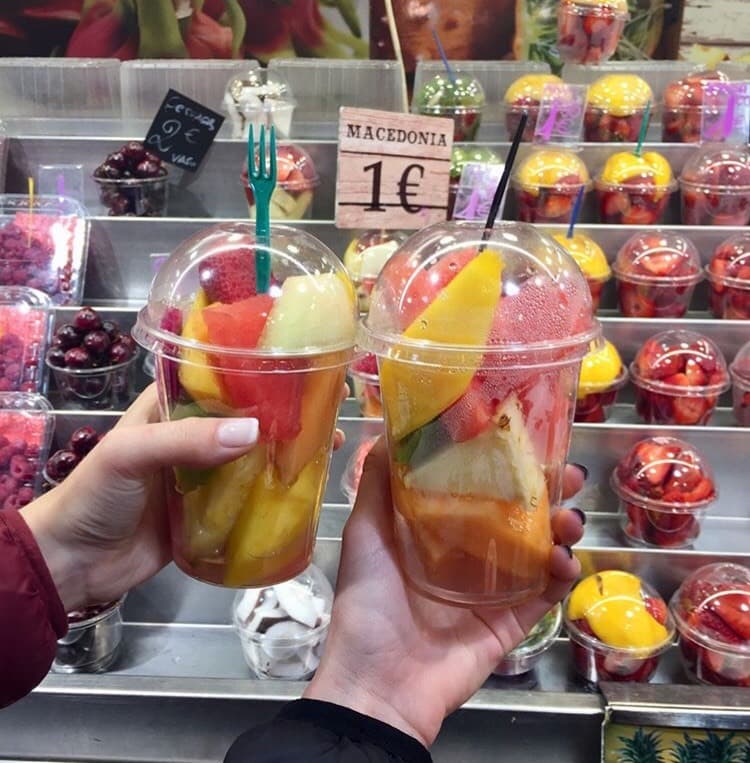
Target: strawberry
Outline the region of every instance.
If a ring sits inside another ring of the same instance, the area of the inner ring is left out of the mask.
[[[566,216],[570,213],[572,205],[572,196],[558,193],[549,193],[546,198],[543,209],[543,214],[546,218],[553,219],[561,218]]]
[[[737,632],[721,617],[711,608],[703,607],[697,611],[697,627],[699,631],[716,639],[725,643],[734,645],[743,643],[746,639]]]
[[[750,594],[743,592],[727,592],[711,601],[708,605],[712,612],[719,616],[723,622],[731,628],[733,632],[744,640],[750,640]]]
[[[487,395],[480,379],[475,375],[463,396],[455,403],[443,412],[440,419],[446,430],[454,442],[464,442],[476,437],[489,428],[492,422],[493,408],[491,402],[487,399]]]
[[[256,295],[256,287],[254,257],[254,250],[249,247],[243,247],[230,250],[208,257],[199,264],[199,276],[200,284],[205,292],[209,302],[221,302],[225,304],[231,304]]]
[[[641,473],[649,484],[656,486],[661,485],[667,477],[671,468],[671,460],[674,454],[669,445],[656,442],[652,440],[644,440],[636,446],[635,453],[641,464],[646,467]]]
[[[662,599],[646,596],[644,599],[645,606],[650,615],[659,623],[663,625],[666,624],[668,612],[666,603]]]
[[[707,376],[702,367],[692,358],[688,358],[685,368],[685,375],[690,386],[704,386],[707,382]]]
[[[623,315],[627,317],[635,317],[648,318],[656,316],[656,311],[654,303],[643,294],[639,285],[620,282],[618,284],[618,293],[620,305],[620,309]]]
[[[647,274],[659,277],[664,277],[670,275],[679,262],[675,257],[673,253],[666,251],[653,251],[638,259],[638,263]]]
[[[698,425],[704,423],[704,419],[710,410],[707,399],[699,397],[677,396],[673,398],[673,410],[675,423],[682,425]]]
[[[629,225],[652,225],[658,222],[659,215],[655,214],[654,211],[646,207],[641,207],[632,205],[628,211],[622,215],[622,224]]]

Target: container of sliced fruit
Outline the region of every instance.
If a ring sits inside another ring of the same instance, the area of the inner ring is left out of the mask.
[[[378,274],[388,259],[406,238],[406,234],[397,231],[375,230],[367,230],[359,233],[353,237],[344,253],[343,261],[356,287],[360,313],[366,313],[369,309],[369,297]]]
[[[531,630],[526,638],[516,647],[508,653],[493,671],[495,675],[503,677],[519,676],[528,673],[534,669],[546,651],[548,651],[560,634],[562,627],[562,607],[558,604],[545,615]]]
[[[452,76],[440,74],[425,82],[414,96],[413,103],[413,111],[420,115],[450,118],[454,121],[454,141],[459,142],[472,141],[476,138],[486,104],[484,89],[477,79],[457,72]]]
[[[579,423],[603,423],[607,418],[620,390],[628,383],[628,373],[615,346],[607,340],[592,342],[591,348],[583,360],[579,378],[574,420]]]
[[[586,278],[591,293],[592,303],[592,309],[596,312],[599,308],[603,289],[606,282],[610,279],[612,274],[606,255],[600,246],[593,238],[582,232],[575,232],[572,236],[561,232],[553,235],[554,239],[571,255],[578,265]]]
[[[741,348],[730,367],[733,386],[733,408],[736,421],[742,426],[750,427],[750,341]]]
[[[706,270],[706,276],[709,282],[709,297],[712,314],[717,318],[732,320],[750,320],[750,234],[742,232],[732,235],[717,247]]]

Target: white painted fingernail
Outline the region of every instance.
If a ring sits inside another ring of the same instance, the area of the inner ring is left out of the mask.
[[[235,448],[251,445],[258,441],[258,420],[254,418],[239,418],[227,421],[219,425],[216,436],[219,444],[224,447]]]

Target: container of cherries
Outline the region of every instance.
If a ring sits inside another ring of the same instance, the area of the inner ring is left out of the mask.
[[[95,310],[89,307],[84,307],[76,313],[72,322],[61,325],[55,332],[45,360],[52,371],[57,389],[65,406],[88,409],[108,409],[125,406],[133,399],[135,388],[135,373],[138,350],[134,340],[113,321],[103,320]]]
[[[46,482],[51,487],[57,486],[67,478],[83,459],[101,440],[104,435],[97,432],[93,427],[87,425],[78,428],[71,433],[63,448],[57,450],[48,458],[43,469],[43,475]]]
[[[109,154],[101,164],[94,170],[93,179],[99,188],[100,200],[109,211],[109,216],[124,216],[157,217],[166,215],[168,198],[168,171],[162,160],[157,156],[146,150],[142,143],[133,141],[124,145],[118,150]]]

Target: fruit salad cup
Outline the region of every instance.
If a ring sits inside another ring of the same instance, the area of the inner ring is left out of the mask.
[[[270,219],[275,220],[302,220],[310,217],[315,189],[320,185],[320,179],[312,159],[305,149],[290,143],[279,143],[276,148],[277,176],[276,186],[272,194],[270,205]],[[243,167],[241,178],[248,205],[250,219],[255,219],[256,213],[254,194],[249,184],[247,166]]]
[[[709,107],[704,106],[704,82],[727,82],[728,78],[722,72],[702,70],[692,73],[681,79],[668,83],[663,94],[662,125],[662,141],[676,143],[699,143],[701,138],[704,109]]]
[[[609,570],[590,575],[578,583],[563,604],[564,620],[569,636],[576,671],[587,683],[596,684],[602,681],[627,682],[648,682],[656,671],[660,657],[670,646],[675,632],[674,622],[663,599],[654,589],[635,575],[625,571]]]
[[[504,162],[494,151],[484,147],[453,145],[449,181],[448,219],[452,219],[463,170],[467,163],[476,163],[497,165]]]
[[[741,426],[750,427],[750,341],[741,348],[730,368],[733,385],[733,408],[736,421]]]
[[[750,150],[744,147],[710,145],[695,153],[687,162],[680,177],[682,212],[682,222],[686,225],[707,225],[744,226],[750,224]]]
[[[454,142],[469,142],[475,139],[481,123],[482,116],[486,103],[485,95],[482,85],[477,79],[458,73],[453,80],[445,74],[439,74],[426,82],[414,96],[413,111],[419,115],[452,118],[454,122]]]
[[[669,231],[659,230],[634,234],[621,248],[613,266],[616,279],[619,305],[623,316],[638,318],[681,318],[686,314],[696,285],[703,279],[700,255],[693,243],[683,235]]]
[[[366,353],[356,359],[350,368],[350,372],[353,388],[353,394],[359,403],[361,415],[367,418],[383,418],[383,410],[377,362],[376,356],[371,353]]]
[[[147,306],[140,312],[134,334],[139,343],[157,355],[157,376],[162,418],[172,420],[198,416],[254,417],[259,423],[259,443],[247,454],[225,465],[206,470],[179,468],[167,474],[167,494],[173,554],[179,567],[194,578],[229,587],[261,587],[293,578],[309,566],[327,473],[336,417],[347,367],[352,358],[357,315],[355,292],[341,261],[311,234],[281,226],[271,226],[270,247],[257,244],[253,224],[228,222],[205,230],[183,243],[162,267],[153,282]]]
[[[579,156],[569,151],[552,149],[538,149],[532,151],[520,164],[512,181],[517,198],[519,221],[536,223],[569,223],[578,193],[582,187],[588,192],[591,182],[587,168]]]
[[[648,339],[639,350],[630,368],[630,376],[636,388],[636,411],[645,422],[650,424],[698,426],[708,424],[720,396],[730,385],[729,376],[725,360],[720,350],[713,341],[697,333],[684,330],[667,330]]]
[[[616,401],[618,392],[624,387],[628,379],[628,373],[617,350],[612,343],[607,340],[593,342],[590,350],[583,360],[580,373],[574,418],[575,423],[602,423],[607,420],[611,408]]]
[[[562,606],[558,604],[543,617],[531,630],[526,638],[520,644],[507,654],[493,671],[494,675],[502,677],[513,677],[523,675],[533,670],[546,652],[550,649],[559,636],[562,629]]]
[[[670,437],[650,437],[637,443],[619,463],[612,474],[610,482],[613,490],[620,500],[621,525],[627,538],[641,545],[658,548],[681,548],[690,546],[700,534],[701,524],[710,505],[718,497],[713,472],[704,456],[686,442]]]
[[[527,114],[528,118],[522,137],[523,141],[531,142],[534,138],[538,116],[545,85],[563,85],[562,79],[552,74],[533,73],[525,75],[514,81],[507,90],[504,96],[504,102],[506,125],[509,137],[512,139],[516,132],[523,114]]]
[[[711,261],[706,269],[706,275],[709,282],[710,309],[716,318],[735,320],[750,320],[750,233],[738,233],[725,240],[716,248]]]
[[[428,227],[411,237],[383,268],[372,294],[371,308],[362,328],[360,345],[377,356],[389,452],[396,541],[401,564],[414,586],[430,595],[461,605],[511,606],[539,594],[548,582],[551,541],[549,512],[561,496],[561,475],[569,440],[574,392],[583,355],[600,330],[592,314],[589,289],[576,263],[549,237],[528,224],[497,223],[487,241],[483,241],[484,223],[442,223]]]
[[[583,273],[589,286],[592,300],[592,308],[595,312],[599,309],[602,291],[605,283],[611,278],[611,270],[605,254],[599,245],[587,234],[576,231],[572,237],[568,237],[566,233],[557,233],[552,236],[574,259]]]
[[[356,288],[358,302],[360,313],[366,313],[369,309],[369,298],[377,276],[385,263],[406,238],[406,234],[397,231],[369,230],[360,233],[351,240],[344,254],[343,261]]]
[[[690,575],[671,598],[670,609],[676,623],[679,636],[678,643],[684,667],[688,675],[694,682],[724,686],[750,687],[750,569],[737,564],[722,562],[702,567]]]
[[[624,30],[629,14],[627,0],[561,0],[559,4],[557,40],[560,57],[564,63],[575,64],[599,64],[608,61],[615,52]]]
[[[645,80],[635,75],[627,74],[609,74],[598,79],[590,87],[584,121],[584,137],[587,142],[637,142],[648,104],[654,102],[653,92]]]
[[[619,152],[609,157],[601,173],[595,182],[599,205],[599,218],[601,223],[617,225],[654,225],[662,222],[667,206],[672,194],[677,188],[669,163],[662,155],[656,152],[646,152],[641,157],[631,152]]]

